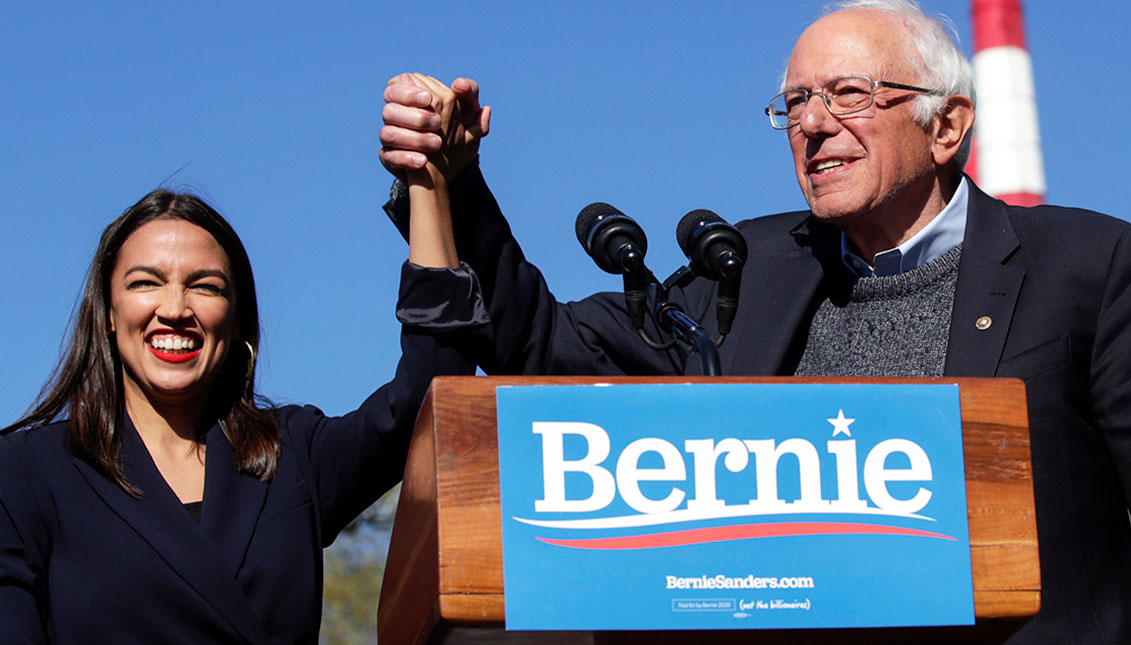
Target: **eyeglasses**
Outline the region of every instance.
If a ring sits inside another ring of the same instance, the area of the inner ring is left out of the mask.
[[[819,92],[800,89],[789,90],[774,97],[765,111],[774,129],[787,129],[797,124],[810,99],[816,95],[820,95],[830,113],[836,116],[841,116],[865,110],[874,103],[874,91],[876,87],[882,87],[927,93],[939,96],[945,95],[942,91],[885,81],[874,81],[864,76],[852,76],[832,80],[823,85]]]

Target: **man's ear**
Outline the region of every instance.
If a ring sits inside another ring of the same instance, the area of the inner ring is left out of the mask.
[[[935,129],[934,140],[932,144],[932,155],[937,166],[944,166],[950,163],[958,152],[973,126],[975,117],[973,104],[970,98],[962,95],[947,97],[947,104],[942,113],[935,116]]]

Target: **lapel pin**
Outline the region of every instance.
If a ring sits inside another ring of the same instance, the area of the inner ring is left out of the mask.
[[[983,331],[989,328],[992,324],[992,319],[988,316],[981,316],[976,320],[975,325],[976,328]]]

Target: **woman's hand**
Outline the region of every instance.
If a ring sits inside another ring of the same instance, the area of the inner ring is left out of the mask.
[[[416,73],[405,73],[391,78],[384,92],[386,104],[382,112],[384,123],[380,135],[382,146],[380,157],[383,165],[396,176],[408,179],[407,171],[424,170],[429,162],[435,165],[447,181],[451,181],[466,169],[477,156],[480,140],[489,133],[491,107],[480,107],[477,82],[464,78],[457,78],[450,88],[433,77]]]

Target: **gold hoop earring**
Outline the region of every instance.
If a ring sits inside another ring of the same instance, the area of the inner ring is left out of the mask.
[[[249,341],[245,340],[244,343],[247,348],[249,355],[247,369],[245,376],[245,390],[248,396],[252,396],[252,386],[257,357],[255,349]]]

